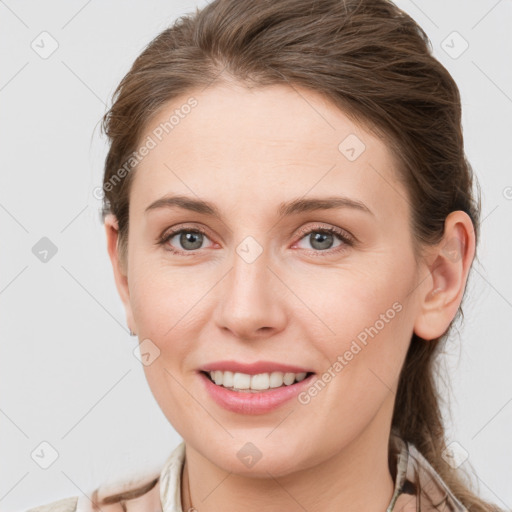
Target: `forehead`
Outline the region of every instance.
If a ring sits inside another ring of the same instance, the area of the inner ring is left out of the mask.
[[[146,203],[169,192],[186,193],[211,198],[229,196],[239,201],[250,201],[255,198],[280,201],[289,197],[302,196],[310,191],[314,195],[339,192],[366,201],[382,212],[403,195],[397,180],[395,160],[384,142],[354,122],[338,108],[317,93],[303,88],[280,85],[249,89],[233,84],[223,84],[192,91],[167,103],[147,126],[142,141],[153,140],[152,147],[139,163],[132,187]]]

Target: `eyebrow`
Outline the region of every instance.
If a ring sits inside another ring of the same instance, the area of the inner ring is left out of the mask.
[[[373,215],[373,213],[363,202],[345,197],[341,196],[332,196],[323,198],[301,198],[287,202],[284,202],[279,205],[277,211],[279,218],[295,215],[300,213],[323,210],[346,208],[355,209]],[[219,210],[213,203],[203,200],[180,195],[165,196],[155,201],[148,206],[145,211],[146,213],[156,209],[177,207],[198,213],[222,219],[222,216]]]

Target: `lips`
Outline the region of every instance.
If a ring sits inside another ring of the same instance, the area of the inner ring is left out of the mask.
[[[199,371],[205,372],[216,371],[216,370],[225,371],[237,372],[251,375],[255,375],[263,373],[281,372],[300,373],[314,373],[313,370],[304,367],[289,365],[281,363],[268,361],[259,361],[252,363],[244,363],[231,360],[226,360],[209,363],[199,368]]]
[[[245,415],[264,414],[282,406],[294,398],[316,378],[316,374],[307,367],[292,365],[269,361],[259,361],[251,363],[246,363],[230,360],[223,360],[206,364],[196,371],[207,394],[219,406],[231,412]],[[253,379],[259,379],[256,388]],[[233,381],[226,385],[226,378]],[[279,373],[280,380],[273,378]],[[216,373],[214,381],[210,376]],[[261,380],[265,380],[265,384]]]

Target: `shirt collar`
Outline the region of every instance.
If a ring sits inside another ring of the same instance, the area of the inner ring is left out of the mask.
[[[460,502],[442,479],[438,473],[417,448],[414,444],[404,441],[398,434],[396,430],[392,430],[390,436],[389,451],[391,459],[397,469],[394,494],[386,512],[414,512],[426,510],[443,510],[451,512],[468,512],[464,505]]]
[[[181,474],[185,457],[185,444],[183,440],[172,452],[164,465],[160,475],[160,500],[162,504],[162,512],[182,512],[181,501]]]

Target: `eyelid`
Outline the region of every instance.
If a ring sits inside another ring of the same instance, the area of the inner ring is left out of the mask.
[[[332,225],[325,225],[321,223],[313,223],[313,225],[309,225],[305,227],[299,229],[295,236],[302,238],[302,235],[310,233],[312,231],[318,230],[319,231],[325,230],[326,231],[333,232],[342,238],[346,240],[346,242],[355,243],[358,241],[356,237],[346,230]]]
[[[156,245],[164,244],[172,238],[178,234],[183,231],[198,232],[211,239],[207,229],[201,226],[194,225],[190,225],[187,223],[179,224],[166,229],[163,232],[158,238]],[[195,251],[180,251],[182,252],[194,253]],[[180,252],[177,248],[176,252]]]

